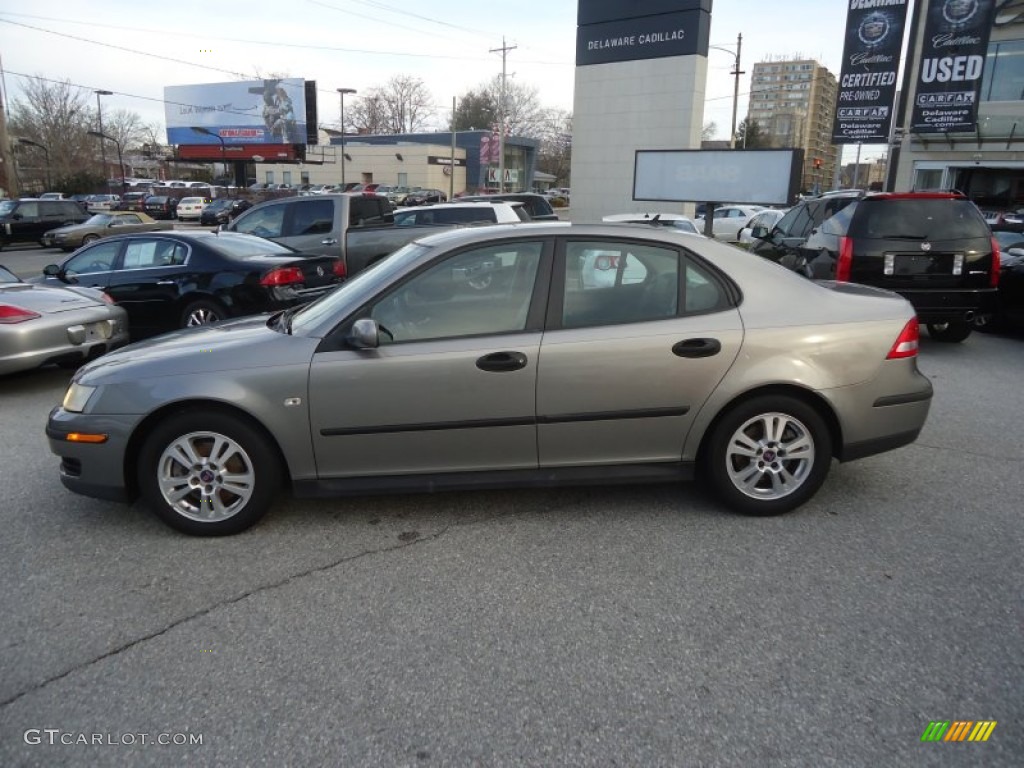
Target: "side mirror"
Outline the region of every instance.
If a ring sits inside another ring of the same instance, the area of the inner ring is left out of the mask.
[[[756,225],[751,230],[751,235],[753,238],[762,240],[767,238],[769,232],[767,227],[763,225]]]
[[[379,327],[377,322],[370,318],[359,318],[353,325],[349,334],[346,339],[349,344],[357,349],[376,349],[379,345]]]
[[[61,269],[58,265],[54,264],[48,264],[43,269],[43,274],[49,277],[59,277],[61,274]]]

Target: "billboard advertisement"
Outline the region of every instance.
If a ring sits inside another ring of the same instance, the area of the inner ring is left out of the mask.
[[[973,132],[976,128],[978,100],[996,0],[928,0],[923,45],[917,74],[915,96],[910,131],[919,134],[955,132]]]
[[[802,149],[780,149],[776,150],[641,150],[636,152],[635,161],[633,199],[638,201],[695,202],[725,202],[745,204],[787,205],[797,196],[804,153]]]
[[[891,0],[881,3],[870,0],[849,0],[842,68],[840,76],[832,140],[832,144],[867,143],[887,143],[890,131],[909,0]]]
[[[172,145],[209,144],[220,146],[219,136],[226,144],[307,144],[306,97],[303,78],[287,78],[164,87],[164,96],[168,143]],[[203,128],[214,135],[193,131],[193,127]]]
[[[576,66],[690,55],[707,55],[710,30],[710,1],[706,0],[647,0],[643,5],[630,0],[581,0],[578,7]]]

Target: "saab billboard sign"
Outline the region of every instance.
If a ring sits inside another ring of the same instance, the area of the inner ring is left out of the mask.
[[[165,115],[169,145],[220,144],[221,138],[226,144],[307,144],[306,91],[303,78],[288,78],[195,85],[169,86],[164,88]],[[203,128],[208,134],[191,130],[195,127]]]
[[[619,0],[580,0],[578,7],[577,49],[576,66],[690,55],[707,55],[709,41],[711,0],[646,0],[642,3]]]

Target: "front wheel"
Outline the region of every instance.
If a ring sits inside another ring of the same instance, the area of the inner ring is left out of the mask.
[[[81,242],[83,246],[93,242],[99,239],[98,235],[92,234],[84,235]]]
[[[720,420],[711,435],[703,457],[710,481],[718,495],[730,508],[743,514],[762,516],[780,514],[793,510],[811,498],[823,483],[830,467],[832,456],[831,435],[822,417],[808,404],[789,396],[761,396],[736,406]]]
[[[185,533],[202,536],[228,535],[243,531],[258,522],[269,508],[282,482],[278,462],[264,435],[246,421],[230,414],[199,410],[162,421],[148,436],[141,451],[138,472],[139,487],[144,500],[167,525]]]
[[[936,341],[948,343],[956,343],[961,342],[968,338],[972,331],[972,326],[970,322],[957,320],[940,323],[928,323],[927,327],[930,337]]]

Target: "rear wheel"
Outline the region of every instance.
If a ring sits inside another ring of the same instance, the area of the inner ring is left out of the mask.
[[[89,234],[82,237],[82,246],[86,245],[99,239],[97,235],[93,234]]]
[[[704,459],[710,480],[720,498],[732,509],[743,514],[762,516],[785,513],[801,505],[813,496],[828,474],[832,457],[832,442],[830,433],[822,417],[808,404],[790,396],[761,396],[740,404],[727,413],[717,424],[706,447]]]
[[[251,527],[267,512],[281,483],[278,462],[264,435],[242,418],[226,413],[199,410],[171,418],[157,425],[144,443],[139,461],[138,480],[142,496],[159,517],[169,526],[188,534],[206,536],[234,534]]]
[[[930,337],[936,341],[948,343],[956,343],[961,342],[968,338],[972,330],[972,326],[970,322],[957,320],[940,323],[928,323],[927,327]]]
[[[180,327],[184,328],[205,325],[225,319],[226,315],[221,307],[212,301],[204,300],[198,300],[190,303],[182,312],[180,323]]]

